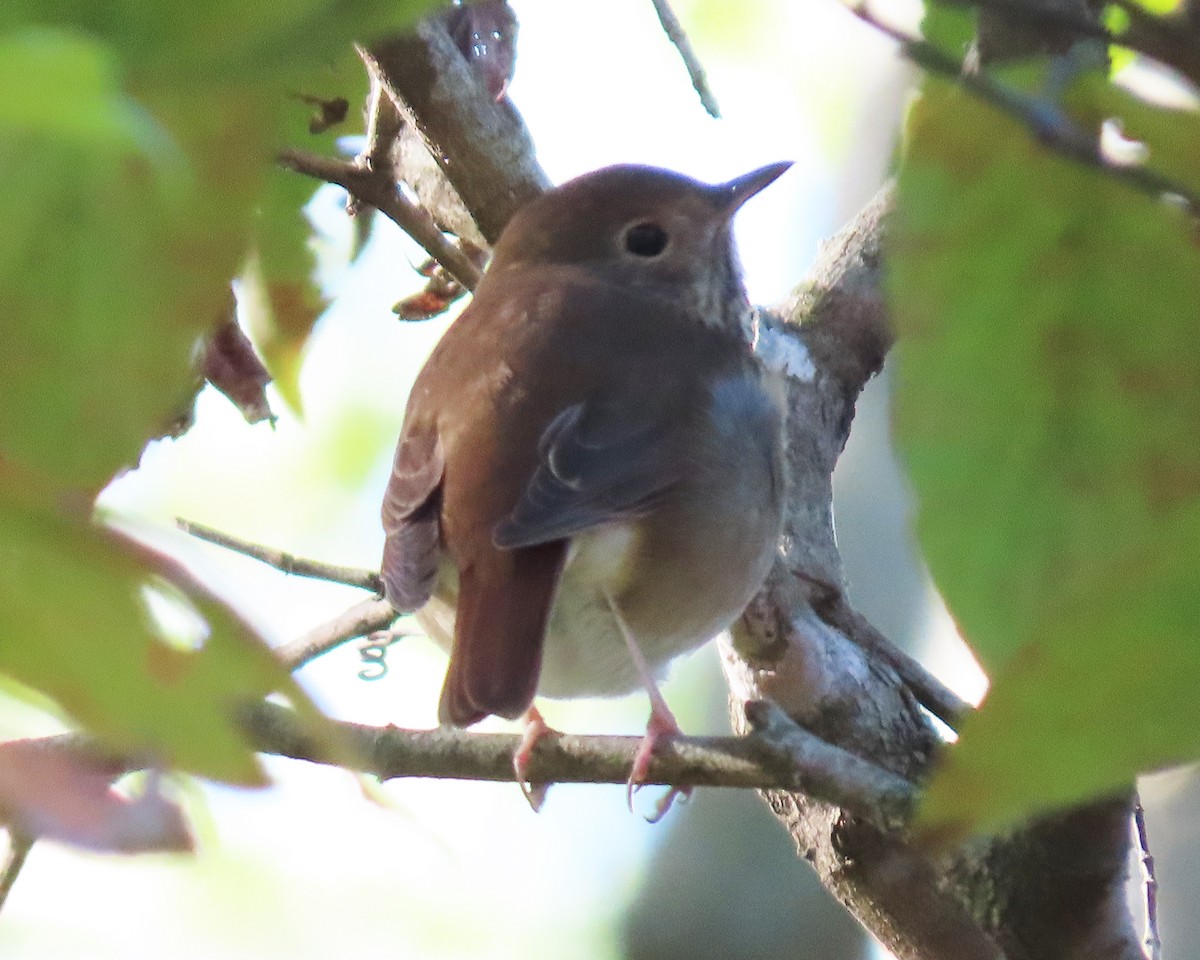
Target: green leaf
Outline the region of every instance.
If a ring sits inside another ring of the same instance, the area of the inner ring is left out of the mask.
[[[195,230],[226,225],[227,215],[201,210],[198,173],[169,131],[120,90],[113,58],[98,45],[63,33],[35,30],[0,38],[0,206],[7,220],[0,242],[0,302],[4,303],[6,346],[0,357],[0,451],[50,472],[56,479],[97,491],[118,469],[135,464],[146,439],[155,435],[191,384],[190,355],[197,332],[215,319],[221,275],[230,275],[235,255],[191,234]],[[232,205],[244,202],[236,175],[231,179]],[[64,102],[62,90],[70,90],[78,102]],[[206,284],[205,266],[215,275]]]
[[[976,35],[977,14],[973,8],[960,4],[939,3],[934,0],[927,0],[921,26],[921,33],[930,42],[936,45],[945,52],[957,57],[965,56]]]
[[[283,398],[297,414],[303,410],[298,381],[310,333],[327,304],[315,278],[316,259],[312,247],[312,227],[304,211],[318,184],[291,171],[275,168],[270,172],[256,222],[254,240],[255,255],[243,275],[240,302],[257,347]],[[336,137],[361,129],[360,108],[367,94],[367,77],[357,53],[348,44],[343,56],[334,64],[320,66],[295,84],[280,115],[278,142],[329,155],[337,153]],[[344,111],[348,122],[331,122]]]
[[[1135,0],[1138,6],[1152,13],[1162,15],[1173,13],[1182,6],[1182,0]]]
[[[291,116],[309,112],[293,98],[307,83],[353,57],[349,39],[400,26],[431,5],[370,0],[285,0],[271,4],[212,0],[186,5],[70,0],[9,0],[0,13],[0,202],[7,224],[0,242],[0,302],[5,304],[6,349],[0,361],[0,450],[71,485],[95,492],[118,470],[135,464],[146,441],[162,432],[195,385],[191,352],[220,314],[229,282],[247,255],[257,212],[266,209],[267,236],[275,236],[285,215],[294,221],[285,243],[265,243],[265,255],[294,286],[273,297],[307,317],[300,329],[310,327],[315,298],[297,263],[304,227],[298,207],[285,213],[277,193],[293,203],[312,192],[298,177],[266,194],[271,160]]]
[[[897,422],[901,444],[919,500],[918,532],[934,576],[964,634],[994,677],[993,690],[932,785],[920,819],[925,828],[957,833],[1128,784],[1137,772],[1200,753],[1194,710],[1176,694],[1182,684],[1200,684],[1200,618],[1195,604],[1175,606],[1188,589],[1200,592],[1200,527],[1189,521],[1200,499],[1200,358],[1193,349],[1195,304],[1200,301],[1200,254],[1185,216],[1094,170],[1051,155],[1017,125],[945,83],[931,79],[914,111],[889,248],[889,291],[901,335]],[[1170,132],[1170,149],[1196,156],[1200,145],[1193,122]],[[1122,589],[1120,579],[1144,563],[1149,569]]]
[[[118,471],[136,464],[147,441],[162,432],[194,389],[193,352],[223,313],[231,281],[257,237],[274,270],[310,293],[308,269],[294,253],[304,245],[298,198],[313,187],[286,185],[292,208],[268,191],[275,153],[310,79],[353,56],[348,43],[401,29],[435,4],[427,0],[204,0],[182,5],[127,0],[6,0],[0,7],[0,293],[4,335],[0,371],[0,473],[38,477],[21,485],[85,503]],[[229,779],[248,780],[258,775],[227,714],[231,703],[291,684],[230,613],[158,558],[73,519],[0,490],[0,551],[7,580],[0,589],[0,669],[56,699],[77,720],[123,745],[148,746],[167,761]],[[200,653],[173,650],[148,629],[138,590],[153,573],[184,589],[212,636]],[[286,215],[293,219],[281,243],[267,239]]]
[[[131,82],[137,89],[187,85],[200,98],[208,87],[242,83],[283,82],[306,73],[315,62],[337,56],[340,49],[355,39],[366,42],[398,32],[440,4],[437,0],[258,0],[200,0],[182,5],[132,0],[6,0],[0,7],[0,31],[22,25],[53,25],[92,37],[110,50],[129,71]]]
[[[302,714],[313,733],[327,737],[315,708],[252,629],[171,560],[123,536],[88,522],[85,514],[63,513],[39,490],[36,496],[5,472],[0,490],[0,612],[0,671],[52,697],[72,717],[120,750],[150,757],[157,763],[236,783],[260,784],[265,778],[237,723],[234,711],[273,692],[285,693]],[[187,628],[174,638],[151,618],[147,589],[164,597],[185,616]]]
[[[1199,674],[1200,599],[1195,568],[1196,547],[1200,542],[1200,508],[1183,514],[1150,545],[1117,558],[1075,589],[1065,590],[1019,653],[1000,670],[982,713],[966,725],[961,749],[948,750],[942,770],[929,787],[922,821],[939,838],[956,840],[981,824],[1002,824],[1028,814],[1033,799],[1040,806],[1059,807],[1127,785],[1135,773],[1189,761],[1200,755],[1200,701],[1195,694]]]

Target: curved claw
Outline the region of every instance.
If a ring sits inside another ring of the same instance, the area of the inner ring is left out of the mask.
[[[635,755],[627,785],[626,798],[630,813],[634,812],[633,797],[644,785],[652,762],[654,750],[660,740],[682,733],[674,717],[662,702],[661,709],[653,709],[642,741]],[[657,823],[669,812],[677,796],[689,797],[693,788],[671,786],[665,795],[656,802],[653,813],[645,818],[649,823]]]
[[[534,813],[539,813],[546,800],[551,784],[547,783],[534,784],[526,781],[518,775],[518,785],[527,802]]]
[[[528,771],[537,742],[544,736],[558,733],[546,723],[537,709],[531,706],[522,718],[524,729],[522,739],[513,755],[512,762],[515,777],[524,797],[534,812],[539,812],[544,803],[551,783],[532,783],[528,776]]]
[[[681,798],[681,802],[686,802],[692,795],[692,787],[670,787],[665,795],[656,802],[653,813],[644,817],[647,823],[654,824],[663,819],[672,807],[677,797]]]

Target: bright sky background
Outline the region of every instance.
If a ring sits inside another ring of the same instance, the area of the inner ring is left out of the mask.
[[[257,793],[191,785],[188,798],[203,834],[199,857],[127,859],[87,855],[46,844],[36,847],[0,922],[0,954],[12,958],[299,960],[449,957],[596,960],[618,956],[614,922],[634,894],[649,851],[666,834],[625,811],[622,788],[556,786],[541,816],[530,814],[516,786],[411,781],[374,791],[388,806],[369,800],[351,775],[289,762],[272,762],[277,787]],[[726,118],[718,123],[705,115],[647,0],[512,0],[522,23],[513,99],[525,115],[546,169],[555,182],[615,161],[638,161],[672,167],[702,179],[721,180],[783,158],[797,166],[740,214],[738,228],[752,299],[770,303],[801,278],[817,247],[880,181],[907,78],[887,45],[830,0],[679,1],[676,9],[689,29]],[[366,567],[377,565],[381,544],[378,507],[409,383],[446,323],[402,325],[390,306],[418,285],[411,266],[423,256],[387,222],[352,269],[340,267],[351,231],[332,188],[316,198],[330,291],[338,297],[315,335],[303,380],[306,420],[284,414],[276,431],[249,426],[211,389],[200,400],[197,425],[185,439],[150,449],[140,470],[115,484],[105,503],[159,527],[157,535],[246,612],[271,640],[284,642],[359,599],[353,591],[283,577],[257,564],[193,543],[165,528],[177,514],[302,555]],[[386,680],[361,682],[354,649],[343,649],[305,670],[301,677],[333,714],[367,723],[432,726],[444,662],[442,655],[419,639],[392,648]],[[577,732],[640,732],[647,712],[644,696],[547,709],[550,721]],[[694,678],[712,676],[712,647],[678,667],[665,692],[688,732],[705,733],[705,698],[721,695]],[[0,716],[0,737],[32,733],[29,718]]]

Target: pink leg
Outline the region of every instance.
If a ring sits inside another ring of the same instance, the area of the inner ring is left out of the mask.
[[[556,733],[544,720],[537,708],[531,705],[522,718],[524,727],[522,739],[513,756],[513,767],[517,782],[533,811],[538,813],[545,800],[550,784],[536,784],[529,781],[528,770],[536,744],[542,737]]]
[[[642,652],[611,595],[606,594],[606,600],[621,631],[636,669],[650,700],[651,712],[643,739],[635,755],[627,787],[627,801],[632,812],[634,792],[644,784],[651,763],[654,750],[660,740],[683,734],[678,722],[663,697]],[[645,818],[651,822],[657,822],[669,811],[675,799],[680,796],[686,798],[691,795],[691,788],[670,787],[667,793],[656,803],[653,815]]]

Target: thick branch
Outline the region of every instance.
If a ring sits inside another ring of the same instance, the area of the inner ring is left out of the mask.
[[[882,826],[898,823],[907,816],[914,796],[912,784],[857,757],[829,745],[791,722],[776,708],[760,703],[748,705],[762,729],[748,737],[678,737],[662,741],[655,751],[646,779],[647,784],[749,788],[804,789]],[[341,764],[349,754],[359,770],[387,779],[417,777],[513,782],[512,758],[522,739],[519,734],[477,733],[448,728],[419,731],[336,722],[334,744],[308,736],[289,708],[265,701],[245,713],[244,728],[257,751],[323,764]],[[541,783],[626,783],[642,738],[622,736],[578,736],[552,733],[536,742],[528,772],[532,781]]]
[[[515,210],[550,186],[548,179],[538,163],[525,124],[507,99],[495,103],[482,81],[459,53],[440,18],[427,18],[410,34],[376,44],[366,55],[403,117],[418,128],[432,155],[472,215],[485,239],[493,243]]]

